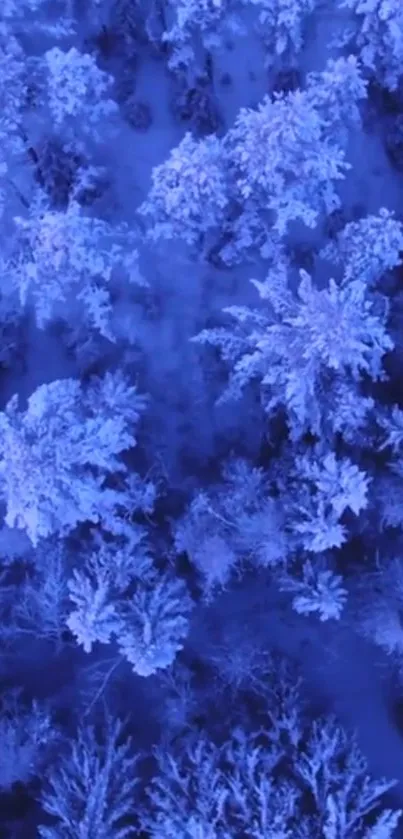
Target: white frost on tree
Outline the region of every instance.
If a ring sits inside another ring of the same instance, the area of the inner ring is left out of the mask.
[[[403,811],[384,810],[377,819],[374,825],[368,828],[365,833],[364,839],[396,839],[396,829],[400,822]]]
[[[362,635],[390,655],[401,657],[403,650],[403,630],[402,621],[403,597],[403,566],[400,557],[378,560],[375,569],[357,578],[353,587],[353,601],[355,626]]]
[[[221,45],[224,33],[244,33],[245,29],[242,25],[239,13],[241,3],[236,0],[169,0],[166,11],[170,26],[163,36],[163,40],[170,45],[172,50],[169,60],[169,67],[173,70],[182,67],[194,66],[198,60],[202,68],[205,52]]]
[[[129,541],[120,546],[116,541],[105,542],[100,536],[94,540],[99,549],[86,553],[84,562],[73,570],[73,575],[68,582],[70,600],[74,605],[66,621],[67,625],[85,652],[90,653],[95,642],[108,644],[114,636],[118,636],[124,626],[120,612],[121,602],[129,585],[135,582],[151,583],[156,575],[146,541],[146,535],[144,529],[132,522],[129,527],[133,532]]]
[[[73,576],[68,582],[70,599],[75,607],[68,617],[66,623],[79,645],[81,645],[86,653],[91,652],[93,644],[97,642],[105,644],[109,643],[113,635],[119,632],[121,624],[116,608],[116,604],[111,600],[110,584],[107,574],[102,577],[99,572],[93,580],[80,570],[74,569]]]
[[[71,379],[59,380],[40,386],[30,397],[25,411],[18,411],[18,397],[14,396],[0,415],[0,468],[1,490],[6,506],[5,522],[8,526],[25,529],[33,544],[57,531],[70,532],[80,521],[98,522],[107,517],[119,501],[120,493],[105,486],[106,479],[112,472],[125,474],[127,469],[119,455],[136,444],[134,430],[145,400],[137,394],[136,388],[127,383],[122,375],[109,373],[103,380],[94,383],[84,393],[78,381]]]
[[[287,553],[287,544],[285,534],[285,524],[281,506],[276,498],[270,496],[263,470],[252,468],[246,461],[235,459],[227,463],[223,471],[223,481],[206,492],[198,492],[181,519],[177,522],[174,533],[176,550],[186,553],[200,575],[205,597],[209,599],[217,591],[226,587],[232,576],[248,563],[256,567],[273,567],[282,563]]]
[[[348,533],[341,520],[347,509],[357,515],[369,505],[367,495],[369,483],[368,476],[347,458],[337,458],[333,452],[324,453],[317,449],[310,450],[301,455],[296,454],[291,445],[285,452],[275,471],[277,488],[283,500],[288,530],[294,542],[294,548],[319,554],[330,549],[341,547],[346,540]]]
[[[147,677],[160,669],[165,669],[172,664],[177,654],[182,648],[188,631],[189,617],[192,604],[185,585],[179,578],[171,579],[167,576],[162,576],[149,584],[141,584],[129,602],[122,607],[122,627],[119,633],[118,642],[122,654],[132,665],[135,672],[139,675]]]
[[[227,150],[231,179],[235,183],[240,203],[248,202],[260,212],[264,209],[273,213],[273,230],[283,236],[291,221],[299,220],[309,227],[315,227],[320,213],[331,213],[340,203],[335,188],[335,183],[343,178],[350,167],[341,148],[329,141],[327,124],[311,101],[310,92],[298,90],[287,94],[278,94],[273,101],[267,96],[256,110],[243,108],[223,141]]]
[[[105,221],[86,215],[78,203],[72,201],[65,212],[50,210],[39,198],[38,203],[32,206],[28,218],[14,217],[16,227],[15,254],[2,265],[3,283],[13,284],[23,307],[31,303],[34,309],[38,326],[43,329],[52,318],[62,317],[68,320],[67,307],[76,324],[79,317],[84,323],[111,340],[115,340],[111,319],[113,312],[110,293],[113,281],[123,275],[129,282],[144,285],[138,265],[137,237],[124,223],[114,227]]]
[[[307,77],[306,88],[309,99],[311,103],[328,125],[329,135],[337,142],[344,145],[348,140],[348,129],[359,126],[361,122],[359,103],[367,97],[367,83],[364,78],[357,58],[353,54],[345,58],[329,59],[323,71],[309,73]]]
[[[401,451],[403,442],[403,410],[399,406],[395,404],[391,408],[387,408],[383,414],[379,414],[379,422],[385,434],[385,440],[381,447],[383,449],[390,447],[395,455]]]
[[[210,231],[216,231],[223,222],[229,202],[225,170],[225,157],[221,140],[214,135],[198,140],[187,132],[179,145],[171,151],[167,161],[153,168],[152,177],[152,185],[147,198],[138,211],[145,216],[150,226],[146,234],[151,240],[180,238],[190,245],[197,244]]]
[[[367,836],[364,832],[368,818],[375,812],[379,820],[379,809],[383,797],[396,783],[395,781],[373,780],[368,773],[368,765],[357,745],[355,738],[350,736],[342,729],[333,717],[314,720],[309,740],[296,757],[295,770],[312,796],[321,817],[321,825],[324,837],[328,839],[351,836]],[[340,770],[343,766],[342,775]]]
[[[318,0],[244,0],[246,7],[251,3],[257,8],[258,14],[257,30],[267,49],[266,64],[269,66],[275,63],[279,58],[285,59],[289,65],[294,63],[304,44],[305,28],[318,3]]]
[[[353,57],[329,63],[322,74],[312,75],[307,89],[265,97],[257,108],[241,108],[233,126],[222,139],[215,136],[196,141],[188,133],[177,148],[172,150],[167,161],[153,169],[151,191],[139,211],[151,221],[150,238],[179,238],[191,245],[196,245],[204,257],[216,251],[224,262],[230,264],[240,260],[251,248],[266,257],[280,237],[287,233],[290,222],[299,221],[313,229],[322,217],[340,207],[340,199],[336,190],[337,182],[343,180],[350,166],[345,157],[344,125],[347,118],[352,122],[357,116],[357,101],[365,95],[365,85]]]
[[[346,457],[337,458],[332,451],[326,454],[312,457],[311,453],[296,458],[296,469],[301,479],[311,482],[314,486],[318,501],[330,507],[339,519],[347,508],[356,515],[367,506],[368,502],[367,494],[370,481],[367,475]]]
[[[61,756],[58,764],[53,767],[47,785],[42,789],[41,801],[44,811],[56,820],[54,824],[40,825],[38,829],[41,839],[86,839],[128,839],[133,833],[136,788],[139,781],[137,769],[138,758],[132,751],[132,740],[125,736],[122,723],[118,720],[112,724],[108,719],[106,728],[100,733],[89,727],[81,726],[75,738],[71,741],[69,751]]]
[[[397,267],[401,264],[401,255],[403,251],[403,224],[395,218],[394,213],[382,207],[376,215],[369,215],[357,221],[350,222],[338,233],[336,240],[322,250],[322,256],[336,264],[343,265],[343,282],[349,282],[356,279],[363,281],[370,287],[376,286],[386,272]]]
[[[87,135],[101,142],[105,142],[105,132],[108,128],[113,128],[113,119],[118,111],[118,106],[110,97],[113,81],[110,75],[99,69],[93,56],[86,53],[81,53],[73,46],[66,52],[57,47],[53,47],[45,53],[45,63],[47,71],[47,105],[52,119],[57,128],[67,135],[77,133]]]
[[[358,280],[341,287],[331,278],[327,288],[317,289],[306,272],[301,271],[301,281],[295,298],[285,284],[255,283],[265,306],[259,309],[232,306],[224,310],[235,320],[235,328],[204,329],[193,341],[219,347],[223,357],[230,367],[230,381],[223,398],[239,398],[246,386],[260,381],[262,404],[269,415],[281,405],[286,407],[293,436],[298,437],[306,430],[319,431],[322,425],[324,375],[347,378],[355,384],[365,375],[375,380],[383,378],[382,359],[385,353],[393,348],[393,342],[387,333],[382,319],[373,312],[373,304],[367,297],[365,284]]]
[[[322,622],[332,619],[339,619],[343,610],[347,597],[347,592],[343,585],[342,577],[331,570],[307,559],[303,566],[301,579],[290,572],[281,576],[280,581],[280,589],[293,594],[293,608],[299,614],[308,615],[316,612]]]
[[[68,583],[72,608],[66,622],[69,628],[86,653],[90,653],[94,643],[108,644],[113,641],[117,643],[121,653],[131,664],[138,675],[147,676],[172,664],[178,651],[182,648],[188,629],[188,619],[192,603],[184,583],[179,579],[174,579],[158,572],[143,541],[143,534],[140,529],[137,551],[116,548],[114,544],[102,545],[100,549],[87,556],[82,566],[75,569]]]
[[[350,34],[358,49],[361,62],[376,78],[381,84],[392,90],[396,89],[402,73],[403,53],[403,6],[400,0],[339,0],[339,6],[350,9],[358,17],[353,22],[353,28]]]
[[[49,750],[57,737],[57,733],[47,710],[34,701],[30,709],[24,707],[17,692],[8,692],[2,704],[0,723],[0,749],[1,753],[0,774],[0,791],[7,793],[12,791],[14,784],[29,784],[34,778],[39,776],[43,770]]]

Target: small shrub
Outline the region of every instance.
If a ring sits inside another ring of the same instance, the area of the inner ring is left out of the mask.
[[[175,117],[181,121],[186,121],[190,122],[192,127],[197,135],[202,136],[216,133],[221,125],[221,117],[215,100],[209,85],[204,79],[198,79],[194,86],[190,87],[184,82],[180,83],[172,99],[171,109]]]
[[[152,124],[152,113],[149,105],[136,99],[131,95],[126,101],[123,110],[123,114],[126,121],[137,131],[146,132]]]

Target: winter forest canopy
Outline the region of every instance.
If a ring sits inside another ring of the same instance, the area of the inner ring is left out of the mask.
[[[0,839],[357,839],[398,839],[403,836],[403,8],[402,0],[2,0],[0,7],[0,653]]]

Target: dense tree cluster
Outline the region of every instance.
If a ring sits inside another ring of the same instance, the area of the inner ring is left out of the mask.
[[[402,298],[403,210],[393,191],[403,169],[403,5],[397,0],[148,0],[3,0],[0,10],[0,495],[2,514],[0,525],[0,830],[11,839],[24,835],[60,839],[336,839],[398,839],[403,808],[400,778],[387,759],[373,761],[369,744],[344,713],[354,688],[344,681],[345,703],[335,701],[340,650],[359,649],[369,673],[360,702],[374,705],[401,759],[398,724],[390,724],[401,694],[403,638],[403,459]],[[248,89],[235,81],[247,65]]]

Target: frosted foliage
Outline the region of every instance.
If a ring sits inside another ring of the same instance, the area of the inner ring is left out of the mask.
[[[398,811],[384,810],[378,818],[373,826],[367,829],[364,835],[364,839],[396,839],[396,829],[401,821],[402,811]],[[337,839],[337,833],[333,833],[335,839]],[[329,839],[333,839],[333,837],[330,833]]]
[[[350,126],[359,125],[361,121],[359,108],[359,104],[367,95],[367,84],[362,75],[357,58],[351,55],[346,58],[330,59],[322,72],[308,74],[307,81],[307,91],[311,103],[317,110],[321,117],[329,123],[331,134],[338,140],[347,139],[345,130]]]
[[[390,655],[402,656],[403,650],[403,630],[401,618],[403,603],[403,566],[400,558],[396,558],[382,562],[377,571],[367,575],[357,582],[356,601],[356,624],[360,632]]]
[[[176,2],[171,4],[175,10],[177,21],[177,26],[181,32],[185,33],[187,29],[197,28],[203,32],[211,28],[215,29],[220,21],[227,13],[230,5],[229,0],[176,0]],[[166,38],[169,39],[169,32]]]
[[[169,59],[169,65],[171,69],[185,65],[191,65],[198,53],[197,44],[200,40],[205,48],[209,49],[219,46],[222,42],[222,36],[221,29],[238,33],[244,32],[237,11],[240,4],[235,0],[170,0],[169,5],[174,17],[174,22],[170,29],[164,33],[163,39],[171,45],[173,49]]]
[[[290,827],[299,796],[297,789],[288,784],[271,781],[270,775],[276,762],[271,753],[258,747],[251,736],[244,735],[242,731],[237,731],[232,741],[221,749],[201,738],[196,744],[188,744],[180,756],[160,754],[159,772],[148,792],[151,804],[143,822],[153,839],[163,835],[173,839],[177,835],[201,839],[228,839],[234,835],[247,835],[254,839],[265,836],[275,836],[284,839],[291,839],[295,835]],[[228,831],[229,823],[233,828]]]
[[[141,815],[142,828],[154,839],[162,836],[173,839],[179,836],[188,836],[192,839],[215,839],[223,834],[219,833],[220,813],[227,794],[219,765],[220,753],[217,746],[199,737],[197,744],[185,744],[179,756],[164,753],[160,749],[157,753],[158,770],[148,791],[149,800]]]
[[[68,588],[66,576],[66,559],[61,542],[49,540],[43,540],[34,553],[35,573],[27,575],[23,585],[19,586],[15,604],[13,608],[13,619],[16,625],[13,629],[22,633],[31,632],[39,637],[59,642],[65,627],[65,622],[68,612]]]
[[[103,486],[107,477],[111,472],[125,473],[126,468],[117,455],[135,445],[134,428],[144,403],[138,396],[136,390],[117,374],[107,374],[106,378],[84,394],[78,381],[71,379],[60,380],[40,386],[29,398],[26,411],[18,412],[18,398],[14,396],[0,415],[0,473],[2,494],[7,508],[5,520],[8,526],[25,529],[33,544],[57,531],[68,532],[79,522],[87,521],[98,522],[115,506],[120,494]],[[113,389],[119,398],[115,407],[108,402],[107,395]],[[90,393],[94,393],[94,409]],[[107,397],[102,399],[103,388]]]
[[[317,0],[247,0],[247,4],[251,3],[257,7],[258,13],[258,25],[257,30],[262,37],[268,50],[267,65],[273,63],[277,57],[286,55],[289,59],[295,58],[302,49],[304,39],[303,37],[305,25],[309,16],[314,10],[317,4]]]
[[[400,221],[394,218],[394,214],[383,207],[377,215],[366,216],[358,221],[347,224],[337,236],[337,241],[326,248],[322,252],[324,257],[343,265],[344,275],[344,282],[358,279],[366,283],[371,287],[376,285],[386,272],[400,265],[401,261],[400,255],[403,250],[403,227]]]
[[[319,836],[334,839],[361,837],[377,839],[376,827],[396,824],[401,812],[382,809],[382,798],[397,782],[372,779],[367,772],[367,764],[353,737],[346,734],[333,717],[323,717],[306,726],[301,718],[297,686],[279,684],[278,673],[274,669],[266,685],[266,724],[254,733],[244,731],[240,725],[232,731],[228,741],[219,746],[202,737],[191,734],[171,744],[170,751],[156,749],[157,771],[147,791],[147,800],[141,812],[141,828],[152,838],[185,836],[194,839],[231,839],[243,836],[253,839],[305,839]],[[305,817],[307,795],[309,799],[309,817]],[[337,822],[337,832],[331,832]]]
[[[371,510],[376,516],[382,529],[388,527],[399,528],[403,526],[403,483],[402,479],[388,470],[384,475],[378,476],[374,482],[373,492],[371,494]]]
[[[356,23],[357,29],[356,42],[360,52],[360,59],[365,67],[371,70],[381,84],[392,90],[396,88],[402,72],[403,54],[403,6],[400,0],[339,0],[341,7],[346,7],[354,11],[358,17]]]
[[[94,642],[109,643],[113,634],[118,632],[121,624],[114,603],[110,601],[110,586],[106,574],[103,579],[99,574],[96,580],[92,581],[80,571],[75,570],[73,579],[69,581],[70,598],[75,607],[67,619],[66,623],[78,642],[87,653],[91,652]]]
[[[207,598],[215,591],[225,587],[234,573],[246,562],[262,567],[268,567],[281,563],[287,552],[284,521],[281,506],[276,499],[270,497],[262,470],[252,468],[243,460],[232,460],[225,468],[222,483],[213,488],[209,493],[198,493],[175,529],[175,545],[178,551],[185,551],[200,574],[204,591]]]
[[[94,57],[89,54],[81,54],[74,46],[66,53],[56,46],[44,53],[47,69],[47,101],[51,116],[57,128],[65,130],[71,129],[74,134],[74,129],[78,124],[80,132],[92,136],[100,141],[105,139],[104,134],[110,119],[118,112],[118,106],[109,96],[113,82],[113,78],[98,68]]]
[[[22,150],[22,143],[18,140],[17,131],[21,118],[21,106],[23,101],[26,78],[26,70],[25,65],[26,57],[21,46],[13,35],[8,31],[4,25],[0,24],[0,75],[1,79],[0,98],[1,111],[0,116],[0,136],[3,143],[10,145],[10,133],[12,138],[12,147],[15,151]]]
[[[293,437],[297,437],[307,429],[317,431],[323,424],[323,377],[325,373],[346,378],[347,373],[357,383],[365,373],[374,379],[382,378],[382,359],[385,353],[393,348],[393,342],[386,332],[382,320],[372,312],[372,304],[366,297],[366,284],[356,281],[340,288],[332,278],[327,289],[317,289],[308,274],[301,272],[301,281],[296,299],[292,297],[286,287],[283,303],[279,304],[280,287],[258,283],[257,288],[267,307],[260,310],[232,306],[225,310],[234,318],[236,325],[232,330],[224,328],[203,331],[193,340],[219,347],[231,369],[229,386],[223,398],[238,398],[246,386],[255,381],[261,382],[262,401],[266,412],[271,413],[280,405],[286,406]]]
[[[366,435],[376,402],[370,397],[363,396],[359,390],[359,386],[340,377],[336,377],[333,381],[329,382],[324,381],[322,391],[323,398],[322,405],[322,425],[324,438],[332,439],[334,434],[341,435],[346,442],[352,444],[363,443],[366,439]]]
[[[365,474],[347,458],[337,459],[333,452],[326,455],[309,453],[297,457],[290,473],[291,487],[286,479],[280,481],[288,508],[288,525],[299,546],[308,551],[319,553],[334,548],[339,548],[346,541],[347,535],[346,529],[340,520],[347,509],[357,515],[368,505],[367,495],[369,480]]]
[[[294,833],[295,815],[299,808],[300,793],[293,783],[281,782],[271,777],[273,769],[276,765],[278,757],[276,750],[263,750],[253,743],[253,739],[240,735],[238,744],[235,739],[226,749],[225,757],[229,764],[230,772],[226,782],[228,789],[225,810],[229,823],[236,826],[235,833],[239,835],[249,834],[252,839],[273,835],[285,839],[293,839]]]
[[[0,749],[1,753],[0,772],[0,791],[5,792],[11,792],[13,785],[17,783],[28,784],[41,772],[43,761],[55,735],[52,731],[52,722],[48,713],[35,702],[29,710],[21,705],[16,694],[11,694],[3,704],[0,722]]]
[[[1,7],[2,19],[6,21],[7,25],[28,30],[30,34],[35,30],[55,38],[70,36],[74,31],[74,24],[73,20],[75,0],[56,0],[52,3],[48,0],[3,0]]]
[[[129,542],[120,547],[114,542],[103,543],[100,537],[96,541],[100,543],[98,550],[86,555],[83,566],[73,571],[73,576],[68,582],[70,600],[74,605],[67,619],[67,625],[85,652],[90,653],[94,642],[109,643],[114,635],[119,635],[123,625],[120,613],[119,603],[131,582],[152,582],[155,576],[152,560],[147,550],[144,530],[131,522],[130,528],[133,532]]]
[[[180,649],[182,649],[188,629],[188,616],[192,605],[184,583],[179,579],[172,580],[167,577],[162,577],[150,586],[139,586],[130,603],[122,611],[123,625],[118,639],[121,652],[133,666],[133,670],[139,675],[148,676],[171,665]]]
[[[180,238],[189,244],[195,244],[209,231],[220,227],[228,204],[227,189],[224,168],[224,156],[222,144],[219,138],[212,135],[198,141],[188,132],[179,145],[172,150],[166,162],[154,168],[152,174],[152,187],[146,200],[141,206],[139,212],[148,217],[150,224],[149,236],[154,240],[161,238]]]
[[[288,324],[300,334],[304,331],[309,337],[309,348],[303,349],[304,357],[313,361],[319,358],[326,367],[337,372],[344,370],[350,371],[354,379],[359,380],[363,372],[375,380],[382,377],[382,358],[385,353],[393,348],[393,342],[387,334],[381,321],[372,311],[372,303],[366,296],[365,284],[359,281],[352,282],[346,287],[339,287],[332,278],[327,289],[319,290],[314,287],[311,279],[305,272],[301,272],[301,281],[298,294],[301,301],[296,316],[288,318]]]
[[[210,536],[206,534],[199,545],[195,545],[191,558],[202,577],[204,581],[204,585],[207,591],[211,592],[215,587],[222,588],[227,585],[237,561],[235,553],[224,539],[218,535],[214,534]]]
[[[41,798],[42,808],[57,821],[51,826],[40,825],[38,829],[42,839],[109,839],[124,839],[133,835],[134,803],[138,781],[137,758],[132,752],[130,739],[124,737],[122,724],[118,721],[109,724],[101,739],[97,737],[93,728],[80,728],[75,739],[71,741],[69,752],[62,755],[50,774],[48,787],[43,790]]]
[[[330,506],[337,517],[340,518],[347,508],[356,515],[367,506],[368,502],[367,496],[369,483],[369,477],[347,458],[337,459],[334,453],[330,453],[316,459],[308,455],[303,456],[296,459],[296,467],[300,477],[314,484],[318,502]]]
[[[281,235],[286,233],[288,222],[299,219],[309,227],[314,227],[320,214],[332,212],[339,204],[333,182],[343,179],[349,167],[344,158],[344,152],[328,140],[327,125],[310,102],[309,93],[298,91],[277,96],[274,102],[267,96],[256,110],[242,108],[233,127],[228,133],[225,140],[232,174],[242,201],[251,199],[260,208],[264,206],[274,212],[274,229]]]
[[[305,615],[317,613],[321,621],[340,618],[347,596],[347,592],[342,583],[342,577],[325,568],[318,567],[317,563],[306,561],[303,566],[301,579],[294,578],[290,575],[281,579],[281,590],[293,593],[293,607],[297,613]]]
[[[369,814],[376,810],[379,820],[379,807],[383,795],[395,785],[395,781],[373,780],[368,773],[367,762],[359,750],[355,741],[344,732],[334,719],[330,718],[314,721],[309,741],[297,757],[295,769],[306,787],[310,792],[323,819],[325,839],[336,839],[341,836],[367,836],[363,832]],[[340,766],[344,767],[341,781]],[[391,811],[384,811],[389,815]]]
[[[382,449],[390,446],[395,454],[401,450],[403,442],[403,411],[395,404],[384,416],[380,416],[380,423],[385,433],[385,440],[382,446]]]
[[[35,208],[29,218],[18,217],[14,219],[17,229],[19,249],[19,254],[3,267],[9,282],[11,278],[23,306],[33,302],[38,326],[43,329],[51,319],[65,312],[66,304],[77,300],[84,321],[107,338],[114,340],[113,330],[110,322],[113,311],[110,296],[110,289],[113,279],[121,273],[131,282],[143,284],[138,265],[137,238],[124,224],[113,227],[103,220],[87,216],[77,202],[71,202],[66,212],[59,212],[46,209],[40,213]]]

